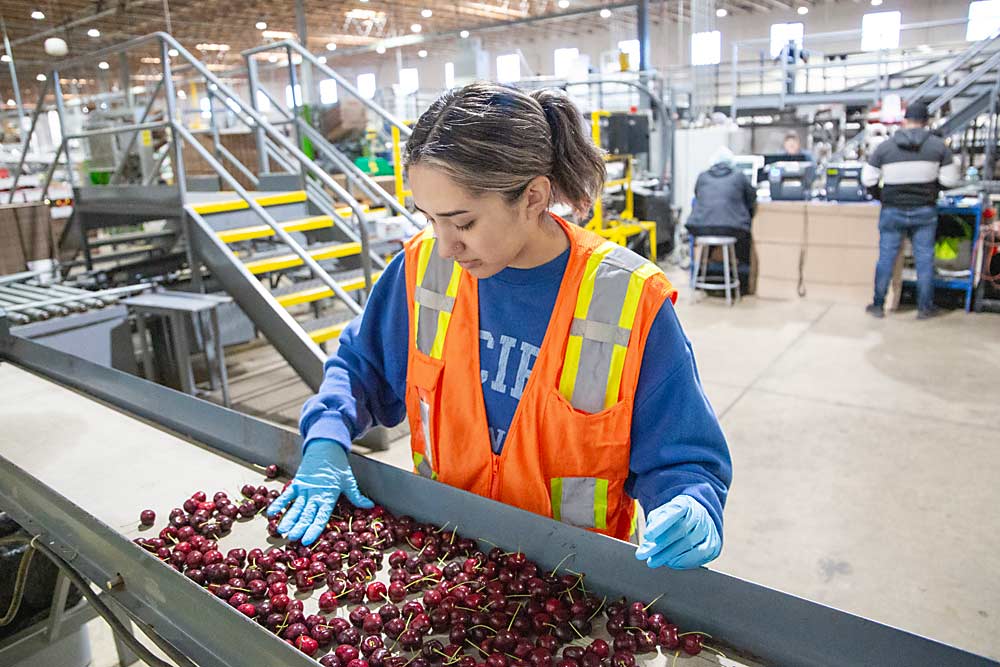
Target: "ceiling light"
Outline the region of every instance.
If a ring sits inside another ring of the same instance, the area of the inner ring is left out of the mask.
[[[102,35],[101,34],[99,30],[95,28],[92,28],[87,31],[87,35],[93,38],[98,38]]]
[[[196,45],[196,49],[203,51],[208,51],[225,52],[230,50],[230,45],[226,44],[216,43],[201,43]]]
[[[160,64],[161,60],[157,57],[147,57],[149,56],[140,58],[140,62],[144,64]]]
[[[269,63],[277,63],[278,61],[278,56],[274,54],[273,54],[267,57],[267,59]]]
[[[326,47],[325,47],[327,51],[335,51],[337,48],[337,44],[332,42],[326,44]]]
[[[99,69],[104,70],[108,70],[110,67],[109,63],[105,61],[102,61],[98,63],[98,65]]]
[[[602,18],[606,19],[611,17],[611,12],[609,9],[605,8],[601,9],[599,13],[601,18]]]
[[[296,37],[295,33],[287,31],[269,30],[262,31],[262,36],[267,39],[274,39],[278,40],[285,39],[293,39]]]
[[[434,12],[430,9],[423,9],[421,12],[421,16],[424,18],[431,18]]]
[[[460,37],[464,39],[469,37],[470,34],[468,30],[462,30],[460,33]]]
[[[9,106],[14,106],[16,103],[14,99],[8,99],[6,103]]]
[[[9,55],[5,54],[1,56],[0,57],[0,62],[2,62],[7,63],[11,61],[11,57]]]
[[[716,16],[719,18],[723,18],[727,16],[728,15],[728,11],[724,8],[720,8],[716,10]]]
[[[386,51],[386,47],[382,45],[380,45],[376,47],[376,52],[379,54],[384,54]]]
[[[38,10],[31,11],[31,18],[37,20],[45,20],[45,15],[42,11]]]
[[[179,51],[176,49],[174,49],[173,48],[168,51],[168,55],[172,57],[176,57],[179,56]]]
[[[415,23],[410,26],[410,28],[411,32],[415,33],[419,33],[422,31],[422,27],[420,23]]]
[[[46,74],[42,73],[38,73],[40,74],[36,75],[36,80],[40,82],[43,82],[47,80]]]
[[[878,6],[882,5],[882,0],[871,0],[871,5],[874,6]]]
[[[570,4],[569,0],[559,0],[558,5],[559,8],[564,9],[568,8]]]
[[[799,6],[797,9],[797,13],[800,15],[804,15],[808,14],[809,10],[809,8],[805,6]]]
[[[255,28],[262,31],[267,29],[267,23],[264,21],[257,21],[255,24]]]
[[[327,63],[327,59],[326,56],[321,56],[317,58],[317,61],[322,64],[326,64]]]
[[[427,50],[422,49],[418,51],[418,56],[421,58],[426,58],[428,54]]]
[[[179,88],[176,92],[178,98],[181,99],[186,99],[187,96],[184,90],[180,89]]]

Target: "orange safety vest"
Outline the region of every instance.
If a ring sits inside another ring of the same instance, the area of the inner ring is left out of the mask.
[[[421,475],[545,516],[621,539],[629,539],[635,506],[623,489],[629,472],[630,436],[634,398],[648,331],[666,298],[676,301],[676,291],[657,266],[631,251],[552,215],[570,239],[570,255],[543,343],[515,412],[500,456],[492,452],[481,384],[478,281],[452,260],[442,259],[435,248],[436,239],[430,226],[406,243],[405,267],[410,323],[406,403],[415,471]]]

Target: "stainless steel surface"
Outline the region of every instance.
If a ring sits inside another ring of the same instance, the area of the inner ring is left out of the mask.
[[[120,571],[127,584],[115,597],[142,619],[156,618],[170,642],[213,665],[244,664],[246,652],[254,653],[258,664],[278,664],[286,647],[236,614],[218,614],[211,625],[199,622],[209,601],[194,585],[139,551],[99,519],[104,515],[133,527],[135,508],[123,508],[122,498],[147,498],[153,488],[168,495],[238,480],[246,472],[237,461],[212,454],[211,449],[257,464],[276,462],[287,470],[295,469],[300,445],[299,435],[149,383],[60,355],[46,356],[31,342],[5,339],[0,354],[69,387],[84,388],[88,394],[110,402],[118,412],[94,402],[85,407],[104,425],[127,431],[100,447],[86,447],[87,432],[69,432],[50,417],[48,405],[69,409],[62,401],[32,400],[24,407],[12,407],[10,400],[0,400],[0,415],[11,428],[0,436],[0,450],[9,461],[0,466],[0,502],[26,521],[30,531],[44,533],[86,573],[99,579]],[[392,511],[413,514],[417,519],[455,526],[464,534],[491,541],[506,549],[523,549],[544,567],[553,567],[569,555],[565,565],[587,573],[588,590],[646,600],[665,594],[655,606],[686,627],[705,631],[772,664],[809,665],[990,665],[992,661],[933,641],[706,569],[684,572],[647,568],[632,557],[632,546],[515,509],[352,454],[352,463],[362,489]],[[54,392],[75,403],[90,400],[5,364],[0,367],[0,393],[19,385],[19,394],[50,395]],[[64,461],[37,457],[15,432],[34,440],[72,440],[76,446],[64,448]],[[92,485],[81,481],[123,466],[128,470],[113,494],[92,494]],[[189,464],[193,457],[211,461],[211,466],[185,465],[183,474],[167,475],[157,461]],[[155,426],[177,429],[204,447],[193,447]],[[130,451],[143,453],[145,466],[129,466]],[[285,664],[308,664],[291,651]],[[68,498],[56,493],[60,488],[76,489]],[[241,656],[230,653],[234,645],[244,649]],[[126,419],[129,413],[152,423]]]

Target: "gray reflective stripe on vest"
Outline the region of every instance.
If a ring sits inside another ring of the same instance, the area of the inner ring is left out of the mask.
[[[600,478],[574,477],[550,479],[551,499],[553,518],[560,521],[584,528],[594,528],[607,529],[608,495],[608,481]]]
[[[431,454],[432,448],[429,424],[430,415],[429,410],[429,405],[422,399],[418,399],[419,405],[421,425],[421,429],[424,439],[425,461],[433,463]]]
[[[418,349],[426,354],[430,354],[436,337],[439,323],[438,312],[451,312],[454,306],[455,300],[447,295],[447,289],[453,271],[454,261],[441,259],[432,245],[422,283],[415,288],[415,304],[419,311],[416,338]]]
[[[605,408],[605,397],[612,356],[615,345],[627,347],[631,332],[618,326],[632,273],[645,264],[646,260],[622,247],[617,247],[608,254],[597,268],[593,295],[585,320],[574,319],[571,334],[583,337],[576,381],[571,402],[576,409],[590,413],[599,412]]]
[[[433,472],[431,467],[426,460],[421,460],[416,467],[418,474],[425,477],[429,479],[433,479]]]

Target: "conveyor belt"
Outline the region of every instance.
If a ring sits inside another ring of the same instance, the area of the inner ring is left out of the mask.
[[[257,665],[313,665],[309,660],[125,541],[137,534],[137,512],[150,506],[162,521],[169,509],[196,490],[237,492],[243,482],[261,483],[259,464],[275,462],[290,471],[297,463],[300,440],[294,433],[136,378],[56,353],[28,341],[6,338],[0,323],[0,357],[17,360],[20,368],[0,362],[0,503],[31,532],[40,533],[89,578],[103,584],[121,574],[122,584],[112,593],[133,613],[155,626],[170,641],[204,667],[244,665],[249,654]],[[546,569],[560,564],[587,573],[588,591],[645,600],[664,594],[655,607],[683,627],[703,631],[762,658],[722,662],[710,653],[683,660],[688,667],[707,664],[748,665],[768,664],[829,665],[883,664],[976,666],[996,663],[924,638],[705,569],[688,572],[649,569],[632,557],[632,546],[508,507],[355,455],[351,459],[362,490],[394,512],[412,514],[419,520],[459,527],[459,531],[511,550],[521,549]],[[262,525],[253,521],[240,527],[223,545],[246,540],[260,546]],[[113,403],[115,408],[98,403],[66,386]],[[656,667],[668,664],[659,659],[639,662]],[[171,427],[192,441],[166,431]],[[41,378],[24,368],[47,374]]]

